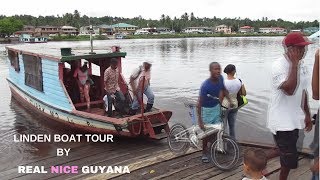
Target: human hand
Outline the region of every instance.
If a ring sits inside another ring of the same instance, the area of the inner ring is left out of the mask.
[[[298,65],[301,59],[300,58],[300,54],[299,50],[293,47],[290,47],[289,46],[288,51],[287,55],[289,59],[292,63],[292,65]]]
[[[200,126],[199,127],[204,131],[206,130],[206,129],[203,123],[198,125]]]
[[[230,108],[232,108],[236,107],[236,105],[232,103],[230,104]]]
[[[312,130],[312,126],[313,126],[311,119],[312,118],[308,115],[306,115],[305,118],[305,131],[309,132],[310,131]]]
[[[115,99],[116,97],[113,93],[111,96],[112,99]]]

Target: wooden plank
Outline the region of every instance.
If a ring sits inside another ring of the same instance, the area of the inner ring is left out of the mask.
[[[308,172],[306,172],[297,178],[300,180],[311,180],[312,176],[312,174],[309,170]]]
[[[63,165],[76,165],[81,169],[82,166],[101,166],[99,165],[106,166],[104,165],[113,166],[122,164],[124,165],[129,161],[137,161],[141,158],[146,157],[144,156],[149,156],[148,152],[152,151],[153,152],[157,152],[163,148],[159,147],[149,147],[145,146],[145,148],[141,149],[141,147],[135,147],[130,149],[130,152],[127,148],[123,148],[119,150],[113,150],[110,152],[107,151],[103,153],[96,156],[87,157],[79,159],[75,161],[69,162],[62,164]],[[80,169],[80,174],[74,175],[76,174],[46,174],[41,178],[46,179],[51,178],[58,179],[81,179],[89,176],[91,174],[82,174]]]
[[[157,156],[149,157],[141,159],[140,161],[134,162],[128,165],[129,168],[131,172],[139,169],[145,167],[158,163],[162,162],[175,158],[177,158],[173,153],[167,150],[167,151]],[[100,175],[95,175],[91,177],[87,178],[87,180],[102,179],[109,179],[121,176],[123,174],[98,174]],[[190,149],[186,154],[197,152],[197,150]]]
[[[300,157],[298,167],[297,169],[291,170],[290,174],[289,175],[288,179],[302,179],[299,177],[306,173],[308,174],[305,176],[311,176],[310,167],[310,161],[312,160],[302,157]],[[280,162],[279,165],[279,170],[269,176],[268,177],[269,180],[277,180],[279,178],[280,168]]]

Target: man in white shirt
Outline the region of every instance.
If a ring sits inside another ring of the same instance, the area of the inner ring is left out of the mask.
[[[147,104],[145,109],[144,112],[150,112],[152,108],[154,103],[154,99],[155,97],[152,90],[150,86],[151,74],[151,69],[152,65],[151,62],[144,62],[143,65],[134,70],[130,77],[130,83],[132,90],[134,96],[132,105],[129,113],[132,115],[136,114],[137,111],[141,102],[142,97],[142,93],[146,95],[148,100],[147,99]]]
[[[269,109],[269,114],[267,126],[273,134],[275,142],[276,142],[280,156],[281,168],[279,178],[281,180],[286,180],[291,169],[297,168],[298,164],[298,154],[296,145],[300,129],[305,129],[306,131],[310,131],[312,127],[311,118],[308,103],[308,96],[306,88],[308,87],[308,81],[309,73],[302,60],[306,52],[306,45],[312,44],[306,40],[301,33],[295,33],[290,33],[284,38],[283,43],[285,49],[285,53],[283,57],[273,62],[272,69],[272,79],[271,102]],[[274,154],[269,157],[270,158],[276,154]]]

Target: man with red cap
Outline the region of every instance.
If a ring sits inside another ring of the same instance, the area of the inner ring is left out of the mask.
[[[308,78],[310,74],[303,61],[303,59],[306,53],[306,45],[312,44],[298,32],[294,32],[289,34],[283,39],[283,44],[285,51],[283,57],[273,62],[272,69],[272,77],[271,100],[269,110],[267,126],[273,134],[274,139],[278,149],[275,150],[272,155],[270,153],[270,158],[276,155],[280,155],[281,168],[279,178],[281,180],[287,180],[290,170],[298,167],[298,154],[296,145],[299,135],[299,130],[304,129],[309,132],[312,127],[310,111],[309,110],[307,88],[309,84]]]

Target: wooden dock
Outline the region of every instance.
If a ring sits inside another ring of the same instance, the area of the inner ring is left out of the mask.
[[[102,179],[111,179],[128,180],[130,179],[135,180],[139,179],[148,180],[150,179],[155,180],[174,180],[178,179],[189,180],[197,179],[201,180],[203,179],[214,180],[223,179],[234,180],[238,180],[243,178],[242,156],[244,151],[248,148],[258,148],[250,146],[241,145],[241,158],[236,168],[230,171],[222,171],[218,169],[211,164],[205,164],[201,162],[201,157],[202,153],[199,151],[190,151],[185,155],[178,157],[172,156],[172,152],[165,151],[156,157],[146,158],[141,159],[141,161],[137,162],[133,162],[133,170],[130,174],[120,175],[121,174],[113,175],[104,175],[102,174],[93,176],[87,179],[91,180]],[[311,179],[311,173],[309,169],[311,162],[307,155],[300,155],[299,160],[299,169],[293,170],[290,174],[290,180],[302,180]],[[274,158],[269,161],[266,171],[266,175],[268,179],[273,180],[277,180],[279,175],[280,165],[279,158]],[[268,150],[268,148],[260,148],[258,149],[263,149]]]
[[[114,140],[118,143],[107,144],[99,143],[91,143],[81,144],[77,143],[65,145],[72,148],[72,153],[67,157],[57,157],[54,153],[50,153],[47,157],[42,157],[19,165],[44,166],[48,171],[50,166],[57,165],[97,166],[114,166],[119,165],[128,166],[130,170],[131,174],[109,174],[105,173],[101,174],[53,174],[49,173],[45,174],[18,174],[16,166],[0,172],[0,180],[11,179],[21,179],[25,180],[44,179],[82,179],[93,180],[118,179],[123,180],[131,179],[135,180],[146,179],[163,179],[167,180],[186,179],[231,179],[229,180],[241,179],[243,174],[242,167],[242,159],[234,170],[226,172],[220,170],[214,167],[210,164],[203,164],[200,159],[201,155],[200,151],[191,150],[185,155],[177,157],[169,151],[165,140],[159,141],[147,141],[144,139],[130,139],[125,138]],[[311,160],[301,154],[299,162],[299,168],[291,173],[290,179],[310,179],[311,175],[309,168]],[[268,162],[267,172],[268,177],[272,180],[277,178],[280,166],[278,157]],[[241,145],[241,155],[248,146]],[[62,143],[59,147],[63,145]]]

